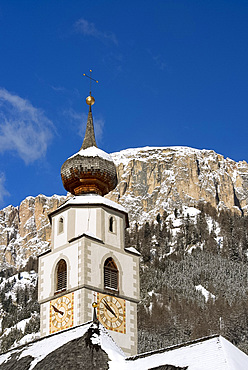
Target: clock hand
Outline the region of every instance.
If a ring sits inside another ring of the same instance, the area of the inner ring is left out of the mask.
[[[115,313],[109,305],[105,302],[104,303],[105,307],[117,318],[117,317]]]
[[[106,308],[117,318],[117,317],[114,311],[109,305],[105,299],[104,298],[103,302]]]
[[[65,312],[63,312],[58,309],[53,305],[52,306],[54,310],[54,311],[60,313],[63,317],[64,313]]]

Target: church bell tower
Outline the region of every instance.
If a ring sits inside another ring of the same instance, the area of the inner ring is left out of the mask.
[[[60,170],[64,188],[74,196],[49,215],[52,228],[51,249],[39,256],[39,288],[38,295],[41,311],[41,337],[82,324],[92,320],[93,311],[92,306],[93,301],[97,304],[97,319],[106,327],[113,338],[127,355],[133,355],[137,353],[137,304],[139,300],[139,252],[132,248],[126,248],[124,241],[124,232],[128,224],[128,215],[124,207],[103,197],[116,187],[117,183],[116,169],[112,157],[97,147],[95,139],[92,111],[92,106],[95,101],[91,94],[86,99],[89,109],[85,135],[82,146],[78,152],[67,159]]]

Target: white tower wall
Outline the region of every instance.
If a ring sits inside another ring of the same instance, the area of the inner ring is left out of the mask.
[[[100,196],[76,196],[51,214],[52,230],[52,236],[51,251],[40,256],[39,261],[39,290],[38,295],[41,306],[41,335],[47,335],[51,333],[51,322],[54,318],[54,302],[65,295],[73,301],[72,317],[73,326],[84,323],[92,319],[93,314],[92,303],[105,295],[116,297],[125,306],[124,315],[125,327],[121,332],[117,330],[109,330],[114,339],[129,356],[137,352],[137,304],[139,300],[139,253],[133,249],[132,251],[125,249],[124,240],[124,231],[127,224],[127,214],[123,207]],[[118,291],[106,291],[104,284],[104,263],[109,257],[113,258],[118,270]],[[56,292],[57,265],[62,258],[67,264],[67,285],[65,291]],[[110,230],[110,217],[112,217],[112,230]]]

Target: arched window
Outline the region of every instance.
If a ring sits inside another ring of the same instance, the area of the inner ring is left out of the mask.
[[[109,219],[109,231],[112,232],[114,231],[114,218],[111,216]]]
[[[62,217],[59,219],[58,226],[58,234],[63,232],[64,230],[64,221]]]
[[[56,272],[57,270],[56,277],[56,291],[59,291],[66,290],[67,286],[67,265],[65,260],[63,259],[62,259],[58,262]]]
[[[118,270],[116,265],[113,259],[111,258],[109,258],[105,261],[104,266],[104,288],[109,290],[113,290],[117,291],[118,289]]]
[[[115,217],[111,216],[109,219],[109,232],[117,233],[116,232],[116,221]]]

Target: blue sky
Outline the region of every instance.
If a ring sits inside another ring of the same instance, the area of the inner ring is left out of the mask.
[[[248,160],[248,107],[247,103],[248,89],[248,4],[247,0],[192,0],[116,1],[96,0],[92,2],[72,0],[48,0],[38,1],[2,0],[0,6],[0,206],[17,205],[28,195],[39,195],[65,194],[60,177],[60,168],[63,162],[80,148],[88,111],[85,100],[89,90],[89,81],[82,75],[92,69],[94,78],[99,79],[99,84],[92,84],[92,94],[96,100],[93,111],[98,146],[109,153],[132,147],[181,145],[203,149],[211,149],[235,160]]]

